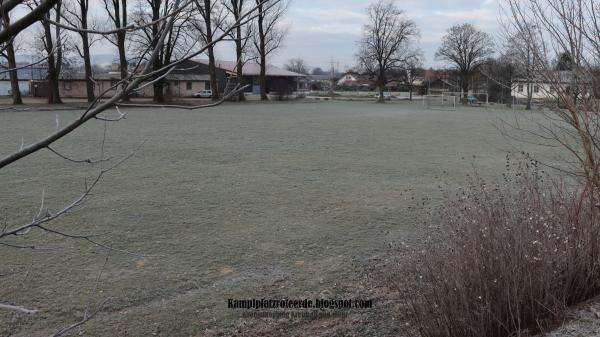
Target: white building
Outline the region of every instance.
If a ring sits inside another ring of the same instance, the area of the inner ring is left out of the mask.
[[[357,83],[359,79],[358,74],[348,72],[350,73],[348,73],[343,74],[339,80],[338,79],[337,85],[340,86],[349,85],[347,86],[353,85]]]
[[[531,92],[532,98],[534,100],[540,100],[555,99],[555,93],[556,83],[552,82],[552,83],[543,77],[539,77],[536,79],[529,80],[523,79],[518,79],[513,82],[513,86],[511,92],[513,97],[520,99],[528,99],[528,92]],[[551,74],[548,78],[552,79],[555,75],[560,86],[567,91],[569,87],[573,85],[573,76],[571,71],[559,71],[555,74]]]
[[[548,99],[552,97],[550,93],[551,91],[551,86],[549,83],[531,82],[521,80],[513,82],[512,96],[518,99],[528,99],[528,93],[531,92],[532,98],[535,100]]]

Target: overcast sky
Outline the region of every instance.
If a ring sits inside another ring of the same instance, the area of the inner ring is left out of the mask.
[[[365,9],[376,0],[291,0],[291,4],[287,13],[284,24],[288,27],[289,32],[282,48],[268,62],[272,64],[282,65],[292,58],[303,58],[310,67],[330,68],[332,58],[342,71],[355,64],[354,58],[362,27],[366,22]],[[468,22],[489,33],[496,35],[499,30],[499,10],[498,0],[397,0],[396,4],[418,25],[421,35],[418,45],[425,52],[425,66],[439,66],[444,65],[434,59],[434,55],[447,28],[455,24]],[[231,44],[222,43],[217,50],[217,57],[226,60],[236,58]],[[99,54],[113,54],[107,45],[96,47]],[[102,60],[98,59],[99,62],[106,62],[107,55],[103,55]]]
[[[292,0],[285,23],[290,28],[284,47],[273,58],[271,63],[281,65],[291,58],[299,57],[305,59],[310,66],[330,67],[332,57],[342,70],[353,65],[362,26],[366,21],[365,8],[376,0]],[[419,45],[425,53],[425,65],[430,66],[441,65],[434,60],[434,55],[447,28],[455,24],[467,22],[475,24],[479,28],[495,35],[499,30],[499,22],[498,18],[500,11],[497,0],[397,0],[396,4],[412,19],[416,22],[421,32]]]

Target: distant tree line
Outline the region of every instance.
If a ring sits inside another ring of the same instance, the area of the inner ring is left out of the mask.
[[[31,0],[23,2],[32,13],[39,8],[45,8],[26,28],[32,34],[20,34],[17,39],[6,40],[0,54],[10,69],[17,68],[16,53],[27,49],[44,60],[41,64],[47,67],[48,103],[62,103],[58,86],[59,80],[67,64],[82,64],[88,101],[93,102],[96,98],[94,75],[99,68],[93,65],[91,48],[97,43],[106,41],[116,47],[121,80],[126,79],[132,72],[139,71],[139,65],[149,60],[151,50],[158,45],[158,39],[166,28],[163,19],[168,14],[175,18],[174,23],[168,32],[168,36],[152,65],[154,70],[158,71],[173,62],[207,45],[205,54],[208,58],[210,80],[213,91],[213,100],[218,101],[224,88],[218,88],[214,48],[226,40],[221,40],[213,43],[217,34],[227,31],[230,39],[235,44],[237,80],[241,84],[244,64],[251,60],[257,61],[261,69],[261,99],[267,99],[265,85],[267,60],[282,44],[286,31],[281,22],[290,1],[236,0],[187,0],[184,7],[174,12],[176,0],[103,0],[98,2],[86,0],[57,0],[51,1]],[[10,71],[10,77],[14,104],[22,104],[17,71]],[[154,102],[165,102],[164,91],[166,81],[164,77],[152,84]],[[4,27],[10,25],[12,19],[22,19],[13,11],[6,10],[2,15]],[[258,6],[257,13],[240,24],[236,24],[247,10]],[[243,92],[238,96],[243,99]],[[122,98],[127,101],[129,96]]]

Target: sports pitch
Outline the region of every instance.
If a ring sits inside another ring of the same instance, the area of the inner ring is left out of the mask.
[[[278,326],[288,323],[290,333],[332,333],[318,323],[244,320],[227,308],[227,298],[300,298],[373,295],[371,287],[376,281],[363,282],[363,273],[390,254],[390,243],[418,246],[426,234],[422,219],[408,208],[426,197],[434,207],[441,201],[440,185],[449,190],[460,185],[475,166],[483,176],[497,178],[504,172],[507,152],[523,150],[551,159],[553,155],[548,148],[512,142],[497,131],[499,120],[514,120],[515,111],[460,106],[456,111],[429,110],[416,103],[318,102],[312,103],[230,104],[207,110],[132,109],[124,121],[107,124],[104,154],[115,161],[135,151],[135,155],[107,175],[82,208],[53,223],[52,227],[71,234],[98,235],[95,240],[136,255],[106,250],[87,242],[33,232],[28,240],[44,250],[0,248],[1,301],[41,310],[36,316],[0,312],[0,336],[45,336],[81,319],[84,307],[111,298],[97,316],[81,328],[89,336],[184,336],[235,335],[242,331],[269,331],[277,336]],[[0,171],[0,217],[12,224],[28,221],[39,209],[42,192],[51,211],[79,196],[87,179],[93,178],[100,166],[66,162],[45,150]],[[77,116],[77,111],[50,112],[0,112],[0,154],[7,154],[44,135]],[[96,120],[56,144],[55,149],[76,159],[98,158],[105,124]],[[338,333],[375,329],[368,315],[361,321],[338,322]],[[523,113],[535,119],[536,113]]]

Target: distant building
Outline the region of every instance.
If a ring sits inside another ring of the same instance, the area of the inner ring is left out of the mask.
[[[341,75],[336,84],[339,89],[346,90],[372,90],[374,87],[373,82],[367,75],[363,75],[356,72],[351,71]]]
[[[534,82],[536,83],[526,81],[526,80],[519,79],[514,81],[511,92],[512,96],[518,99],[528,99],[528,85],[530,86],[529,90],[531,90],[532,99],[537,100],[550,98],[549,92],[550,93],[551,88],[550,84],[544,83]]]
[[[164,93],[168,97],[192,97],[194,93],[210,88],[210,79],[208,75],[183,74],[170,74],[165,79]],[[59,86],[60,96],[66,98],[83,98],[87,97],[86,82],[83,74],[72,74],[74,75],[61,76]],[[120,80],[121,80],[120,73],[112,73],[94,75],[95,87],[95,95],[104,94],[107,98],[115,94]],[[136,92],[133,96],[148,97],[153,97],[153,86],[149,85]]]
[[[344,74],[335,72],[337,73],[319,74],[317,75],[313,74],[307,76],[308,85],[310,86],[310,90],[319,91],[326,91],[334,89],[337,87],[337,82]]]
[[[550,77],[556,77],[559,83],[551,83],[542,77],[531,79],[522,79],[522,78],[514,80],[513,83],[511,92],[512,96],[518,99],[528,99],[528,86],[531,91],[532,99],[535,100],[546,100],[555,98],[557,86],[566,92],[569,92],[575,81],[574,82],[572,71],[562,71],[558,71]]]
[[[294,92],[308,90],[308,84],[306,80],[306,75],[293,72],[271,65],[267,65],[266,70],[266,89],[267,93],[274,93],[282,90]],[[245,92],[250,92],[254,94],[260,94],[260,64],[250,61],[245,63],[242,70],[243,76],[243,81],[242,85],[249,85]],[[229,77],[237,77],[237,62],[233,61],[228,61],[216,60],[216,68],[225,71]],[[208,60],[198,59],[192,61],[204,65],[208,65]]]
[[[0,76],[0,96],[12,96],[12,88],[9,73],[2,73]],[[18,84],[19,82],[19,90],[22,96],[26,96],[29,95],[30,89],[30,80],[23,80],[19,79]]]
[[[164,84],[164,93],[167,98],[171,97],[192,97],[194,94],[206,89],[211,89],[211,84],[207,66],[193,61],[184,61],[178,65],[170,74],[165,77]],[[81,73],[63,73],[60,78],[59,88],[61,97],[68,98],[83,98],[87,97],[85,74]],[[116,93],[117,85],[121,78],[120,72],[108,72],[110,73],[96,74],[93,77],[95,84],[95,95],[103,94],[108,98]],[[217,85],[221,91],[225,88],[227,77],[225,70],[217,69]],[[133,96],[148,97],[152,97],[154,88],[151,84],[135,92]]]
[[[32,91],[33,85],[36,81],[42,81],[46,78],[47,68],[38,65],[37,66],[33,66],[17,69],[17,75],[19,82],[19,89],[22,95],[25,96],[29,95]],[[12,96],[12,89],[10,79],[10,72],[0,73],[0,96]],[[0,66],[0,70],[6,70],[8,66],[4,64]],[[21,67],[28,64],[18,63],[16,67]]]
[[[360,82],[361,75],[359,73],[353,72],[348,72],[341,75],[336,84],[339,86],[354,87],[358,86]]]
[[[177,65],[176,69],[166,76],[164,82],[164,93],[167,98],[180,97],[190,97],[203,90],[217,90],[221,92],[225,91],[228,82],[237,76],[235,70],[235,62],[229,61],[217,61],[216,67],[217,83],[217,88],[211,88],[211,84],[207,60],[187,60]],[[267,92],[275,92],[284,88],[293,92],[308,89],[308,84],[304,75],[292,72],[273,66],[267,66]],[[70,98],[86,98],[86,76],[82,73],[66,73],[61,75],[59,85],[61,97]],[[103,74],[97,74],[92,77],[96,83],[95,92],[97,96],[103,93],[107,96],[115,94],[115,87],[120,80],[120,72],[111,72]],[[261,68],[255,63],[249,61],[244,68],[243,85],[249,84],[247,92],[260,93],[259,77]],[[136,92],[136,96],[147,97],[153,97],[153,86],[149,85]],[[37,91],[42,94],[42,90]]]

